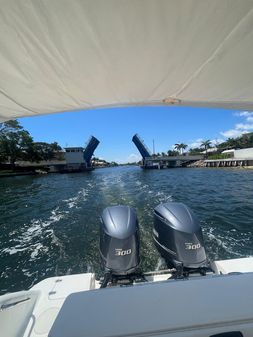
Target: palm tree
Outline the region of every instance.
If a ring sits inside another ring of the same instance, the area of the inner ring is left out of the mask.
[[[181,150],[181,144],[180,143],[176,143],[174,147],[175,150],[180,152]]]
[[[167,156],[176,156],[178,154],[177,151],[173,150],[168,150],[167,152]]]
[[[174,148],[181,153],[181,156],[183,154],[183,150],[187,148],[189,146],[183,143],[176,143]]]
[[[205,140],[207,141],[202,141],[202,142],[200,146],[203,147],[204,147],[206,156],[207,158],[207,149],[211,147],[211,143],[212,144],[210,140]]]
[[[181,145],[182,153],[180,154],[183,154],[183,150],[184,150],[189,146],[187,144],[181,143]]]
[[[228,138],[226,142],[226,145],[228,149],[238,148],[239,147],[240,149],[239,142],[237,139],[232,138]]]

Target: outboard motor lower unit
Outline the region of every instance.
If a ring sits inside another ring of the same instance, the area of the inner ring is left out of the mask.
[[[115,277],[125,276],[135,272],[140,262],[139,243],[139,229],[137,217],[134,209],[127,206],[120,206],[107,207],[103,212],[101,217],[100,238],[100,252],[103,266],[107,275],[112,275]]]
[[[155,244],[159,252],[166,262],[168,267],[183,271],[184,269],[193,270],[207,267],[207,261],[201,227],[199,222],[190,209],[182,203],[168,202],[169,203],[162,204],[156,207],[154,211],[154,221],[153,236]]]

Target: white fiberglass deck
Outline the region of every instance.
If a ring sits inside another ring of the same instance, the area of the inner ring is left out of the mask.
[[[253,277],[253,258],[240,259],[214,262],[215,275],[200,277],[195,277],[185,280],[167,280],[169,274],[150,276],[149,282],[125,287],[114,287],[103,289],[98,289],[100,285],[95,279],[95,275],[91,273],[50,278],[39,283],[29,290],[7,295],[0,297],[0,313],[1,337],[77,337],[156,336],[195,336],[208,336],[227,331],[241,331],[244,337],[253,336],[253,295],[252,291]]]

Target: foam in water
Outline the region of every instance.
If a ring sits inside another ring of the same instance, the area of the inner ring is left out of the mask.
[[[58,222],[65,217],[68,211],[59,211],[59,207],[55,208],[57,209],[52,210],[49,219],[44,221],[40,219],[33,219],[29,225],[24,224],[24,229],[23,233],[18,236],[15,240],[15,245],[7,248],[2,249],[2,253],[12,255],[24,251],[32,251],[31,256],[32,259],[36,257],[42,249],[45,251],[49,248],[44,247],[42,243],[38,242],[35,244],[32,243],[36,240],[40,241],[43,234],[52,235],[53,230],[45,230],[46,228],[55,223]]]
[[[243,257],[244,255],[239,252],[238,251],[238,246],[240,246],[240,244],[237,239],[233,238],[229,233],[229,231],[223,234],[222,233],[216,234],[218,233],[212,234],[215,230],[215,228],[210,227],[202,231],[205,233],[208,239],[216,249],[217,250],[221,248],[222,249],[227,253],[228,253],[232,256],[239,257]],[[242,246],[242,241],[241,244]]]
[[[80,189],[82,190],[78,191],[77,195],[68,199],[63,200],[61,200],[67,204],[68,208],[78,208],[77,206],[79,202],[82,202],[87,200],[88,191],[84,190],[86,189]]]
[[[253,255],[251,215],[253,211],[252,196],[253,172],[239,171],[235,175],[231,170],[183,169],[151,171],[147,172],[135,167],[128,168],[108,168],[94,171],[89,174],[71,175],[49,175],[45,177],[26,177],[9,179],[7,184],[0,185],[0,205],[1,239],[0,243],[1,259],[1,290],[13,291],[29,287],[31,283],[59,273],[65,274],[71,266],[73,272],[79,273],[91,268],[100,273],[97,250],[99,239],[99,215],[105,207],[122,203],[130,205],[136,209],[140,223],[142,246],[142,265],[145,271],[163,268],[162,260],[158,261],[158,255],[154,247],[152,239],[153,209],[160,203],[170,201],[182,202],[188,205],[198,217],[204,219],[203,230],[208,255],[213,259],[222,259]]]

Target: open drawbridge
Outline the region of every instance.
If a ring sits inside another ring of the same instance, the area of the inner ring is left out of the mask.
[[[146,157],[147,158],[148,158],[152,156],[150,151],[144,143],[144,141],[140,138],[138,134],[135,134],[132,139],[132,140],[136,146],[140,153],[144,161]]]
[[[86,146],[83,152],[83,157],[84,159],[87,164],[87,166],[91,166],[91,159],[94,152],[100,142],[98,139],[93,136],[91,136],[87,142]]]
[[[172,156],[166,155],[163,156],[159,155],[151,154],[151,152],[147,147],[144,142],[139,136],[138,134],[135,134],[132,139],[132,140],[136,146],[140,153],[142,157],[142,163],[141,167],[145,169],[156,169],[169,168],[186,166],[191,163],[200,160],[201,160],[205,157],[202,155],[188,155],[188,154]]]

